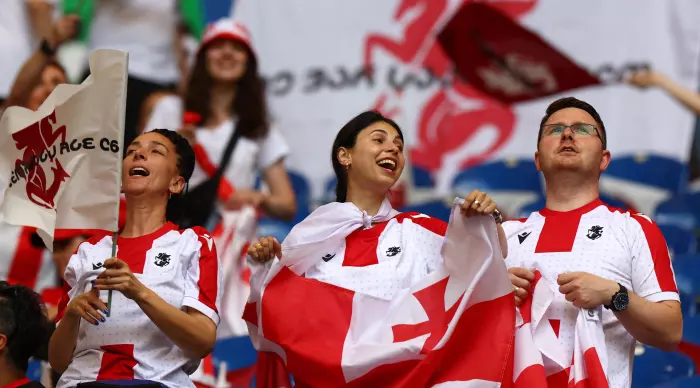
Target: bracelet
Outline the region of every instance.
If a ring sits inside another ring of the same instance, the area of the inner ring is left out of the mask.
[[[41,52],[50,57],[52,57],[56,54],[56,49],[52,47],[46,39],[42,39],[40,46],[40,48]]]

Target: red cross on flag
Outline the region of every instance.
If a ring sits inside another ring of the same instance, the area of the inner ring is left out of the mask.
[[[442,248],[443,267],[425,276],[410,287],[400,291],[390,300],[381,299],[302,276],[294,271],[294,263],[285,262],[286,256],[265,266],[256,265],[251,280],[251,297],[244,313],[253,342],[260,351],[278,353],[299,386],[330,387],[404,387],[461,386],[500,387],[502,382],[511,382],[515,323],[515,308],[511,285],[499,245],[495,223],[491,217],[464,218],[455,204]],[[401,260],[411,260],[407,255]]]

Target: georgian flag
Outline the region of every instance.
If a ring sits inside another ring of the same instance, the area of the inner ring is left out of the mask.
[[[545,317],[546,312],[553,300],[555,292],[546,281],[541,281],[542,277],[540,271],[535,271],[535,280],[532,285],[532,296],[525,301],[519,309],[523,324],[516,329],[515,339],[514,388],[538,387],[563,388],[608,388],[606,373],[607,355],[601,317],[602,313],[601,307],[594,309],[580,309],[575,325],[574,346],[574,356],[565,354],[551,325]],[[545,368],[544,358],[552,360],[551,367]]]
[[[244,316],[248,323],[251,339],[259,350],[278,354],[298,383],[314,386],[381,386],[404,387],[428,386],[451,387],[500,387],[502,382],[511,383],[516,309],[511,286],[501,252],[495,223],[491,217],[464,218],[459,211],[459,203],[454,204],[442,250],[444,266],[396,295],[393,300],[383,300],[302,276],[313,260],[320,260],[321,255],[308,256],[300,253],[314,251],[311,244],[319,244],[321,251],[343,240],[350,232],[370,221],[351,204],[333,203],[322,207],[294,229],[290,235],[300,236],[294,244],[284,242],[282,259],[255,266],[251,280],[251,294]],[[375,221],[389,219],[395,214],[386,201]]]

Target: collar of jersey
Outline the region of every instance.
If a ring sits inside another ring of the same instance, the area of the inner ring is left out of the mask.
[[[157,239],[169,232],[174,230],[178,230],[177,226],[171,222],[167,222],[166,224],[159,229],[149,234],[141,236],[135,237],[126,237],[118,236],[117,243],[118,245],[124,242],[135,243],[142,241],[152,241]]]
[[[600,198],[596,198],[595,200],[579,208],[564,212],[552,210],[545,207],[538,212],[545,217],[570,216],[578,216],[586,213],[594,209],[599,206],[604,205]]]

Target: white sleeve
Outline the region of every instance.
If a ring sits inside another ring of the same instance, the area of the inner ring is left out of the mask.
[[[666,300],[679,300],[679,297],[668,249],[662,233],[656,224],[647,216],[640,214],[634,214],[630,216],[627,231],[627,237],[630,242],[630,253],[632,274],[631,278],[633,291],[640,296],[652,302],[658,302]]]
[[[290,153],[290,149],[281,132],[276,127],[271,126],[266,137],[260,141],[260,150],[257,163],[259,169],[264,170],[285,157]]]
[[[424,258],[427,268],[428,274],[443,266],[443,260],[441,250],[447,225],[444,221],[424,214],[410,216],[411,221],[415,226],[411,238],[413,243],[412,248],[418,256]]]
[[[56,323],[59,323],[65,312],[66,307],[71,300],[85,292],[84,288],[78,284],[78,280],[83,272],[83,264],[86,260],[89,254],[89,249],[93,246],[85,241],[79,245],[77,250],[70,258],[63,276],[65,283],[63,288],[64,290],[64,294],[59,302],[57,315],[55,319]]]
[[[154,129],[163,128],[173,130],[181,129],[183,113],[182,101],[180,97],[175,95],[167,95],[160,98],[156,103],[144,127],[144,133]]]
[[[190,230],[195,233],[196,242],[190,245],[193,247],[192,258],[189,263],[185,280],[185,292],[182,307],[186,306],[195,309],[208,317],[218,326],[220,318],[220,313],[222,278],[222,273],[213,239],[204,228],[195,227]],[[192,235],[183,233],[183,238],[187,237],[192,239]]]

